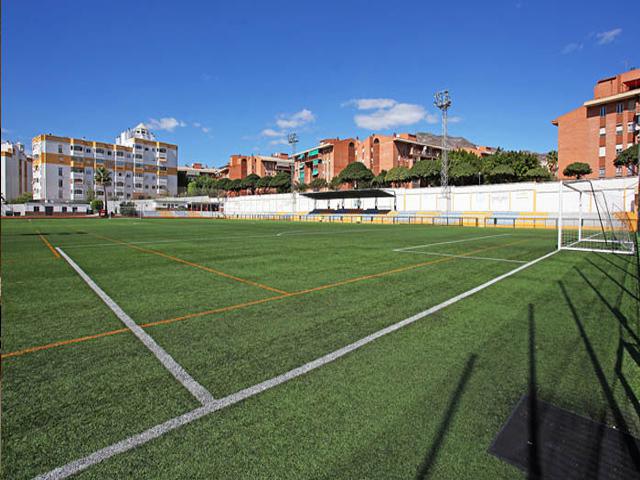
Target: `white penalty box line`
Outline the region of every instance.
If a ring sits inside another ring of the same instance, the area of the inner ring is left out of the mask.
[[[133,449],[176,429],[210,414],[240,402],[296,378],[330,363],[384,336],[394,332],[475,294],[557,253],[560,250],[555,250],[520,266],[424,311],[384,328],[348,345],[275,377],[237,392],[176,417],[116,443],[36,477],[37,480],[56,480],[63,479],[76,474],[90,467],[110,458]]]
[[[203,405],[207,405],[216,402],[212,394],[188,374],[184,368],[179,364],[147,333],[128,315],[60,248],[55,248],[60,254],[98,296],[132,332],[155,356],[162,364],[176,379],[181,384]]]
[[[441,245],[446,245],[466,242],[485,239],[498,237],[511,236],[511,234],[497,234],[495,235],[489,235],[473,237],[455,240],[447,241],[425,244],[393,249],[393,251],[398,252],[403,252],[421,248],[426,248]]]

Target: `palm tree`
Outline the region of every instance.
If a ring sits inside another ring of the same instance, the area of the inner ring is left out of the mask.
[[[107,192],[106,187],[111,184],[111,172],[107,169],[102,166],[95,169],[95,176],[94,176],[96,184],[102,186],[104,197],[104,205],[105,213],[108,214],[107,199]]]

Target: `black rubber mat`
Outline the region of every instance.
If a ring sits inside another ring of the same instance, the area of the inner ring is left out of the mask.
[[[630,435],[541,401],[532,402],[529,397],[524,395],[489,449],[491,454],[521,469],[531,478],[550,479],[576,479],[629,480],[640,479],[640,441]]]

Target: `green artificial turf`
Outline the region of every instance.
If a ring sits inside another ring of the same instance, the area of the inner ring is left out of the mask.
[[[183,427],[149,443],[99,464],[78,476],[92,478],[520,478],[521,472],[486,453],[487,448],[519,399],[534,384],[539,398],[640,435],[638,351],[638,270],[635,257],[563,251],[475,295],[308,374]],[[3,353],[123,328],[121,323],[63,260],[55,258],[36,233],[62,249],[140,325],[252,302],[264,302],[150,327],[145,330],[217,399],[278,375],[430,307],[521,265],[495,260],[429,256],[428,252],[529,262],[555,249],[555,231],[394,225],[321,224],[209,220],[43,220],[2,220]],[[198,405],[134,336],[123,333],[3,359],[2,478],[31,478],[194,408]],[[235,279],[171,260],[167,255],[230,275]],[[402,252],[394,250],[434,243]],[[269,288],[294,294],[288,297]]]

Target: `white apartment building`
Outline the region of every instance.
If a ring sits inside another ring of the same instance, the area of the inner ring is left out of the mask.
[[[9,201],[25,193],[30,193],[32,190],[32,158],[26,154],[23,143],[2,142],[0,153],[0,182],[2,199]]]
[[[71,201],[86,200],[89,191],[93,190],[97,198],[102,198],[103,194],[100,186],[95,183],[95,170],[104,165],[111,173],[111,183],[107,188],[108,199],[127,200],[173,195],[177,195],[177,175],[178,149],[177,145],[157,141],[152,133],[141,123],[132,129],[128,129],[120,134],[114,144],[45,134],[34,137],[32,145],[33,159],[33,190],[34,200],[60,200]]]

